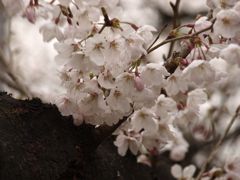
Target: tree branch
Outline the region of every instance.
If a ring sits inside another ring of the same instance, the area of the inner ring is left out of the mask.
[[[180,26],[179,10],[179,8],[181,0],[176,0],[175,4],[174,5],[171,1],[170,4],[170,5],[173,11],[173,20],[172,25],[173,23],[172,31],[173,31],[178,27]],[[168,52],[167,59],[171,57],[174,47],[175,41],[172,41],[170,44],[169,50]]]
[[[16,100],[4,93],[0,93],[0,156],[1,158],[0,179],[15,180],[70,180],[100,180],[104,179],[145,180],[152,180],[151,174],[152,172],[151,168],[137,163],[135,157],[129,154],[124,157],[119,156],[117,149],[113,144],[113,137],[106,137],[104,142],[95,149],[98,138],[99,132],[95,127],[90,125],[74,126],[71,117],[62,117],[55,106],[48,104],[43,104],[39,99],[27,100]],[[171,179],[171,175],[169,171],[170,164],[165,163],[156,169],[157,179]]]
[[[189,39],[193,38],[198,35],[202,33],[212,29],[213,25],[212,23],[212,25],[206,28],[192,34],[188,35],[184,35],[179,37],[168,39],[166,39],[162,42],[154,46],[147,51],[148,55],[149,54],[153,51],[166,44],[169,43],[185,39]]]

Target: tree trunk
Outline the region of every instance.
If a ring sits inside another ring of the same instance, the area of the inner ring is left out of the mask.
[[[114,147],[112,137],[107,138],[96,148],[97,141],[101,135],[94,127],[88,125],[84,125],[77,127],[73,125],[71,117],[62,117],[57,109],[54,105],[44,104],[38,99],[28,100],[17,100],[2,92],[0,95],[0,180],[28,180],[32,179],[37,180],[109,180],[132,180],[171,179],[169,173],[169,168],[159,168],[154,173],[151,168],[137,163],[135,157],[129,154],[124,157],[118,156],[116,147]]]

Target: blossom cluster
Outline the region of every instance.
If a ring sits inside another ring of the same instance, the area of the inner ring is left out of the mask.
[[[148,61],[148,55],[154,47],[154,33],[158,32],[154,27],[147,25],[139,26],[131,22],[121,21],[121,15],[123,11],[118,0],[61,0],[49,2],[32,0],[24,13],[31,23],[35,21],[37,16],[41,16],[49,21],[40,28],[44,41],[57,40],[54,46],[58,53],[56,60],[60,66],[59,73],[63,85],[67,92],[56,99],[56,104],[63,116],[72,115],[76,126],[85,123],[99,126],[104,125],[112,126],[121,120],[126,119],[114,133],[117,137],[114,143],[117,147],[119,154],[123,156],[130,150],[133,154],[138,156],[138,161],[150,165],[151,157],[165,151],[170,151],[170,159],[177,161],[183,160],[188,150],[189,145],[183,136],[182,129],[188,129],[197,140],[208,140],[212,138],[214,133],[212,123],[202,112],[204,108],[208,110],[216,106],[214,99],[218,95],[219,89],[237,87],[237,82],[233,82],[236,75],[240,70],[240,2],[232,0],[207,0],[207,4],[212,10],[211,16],[203,16],[199,18],[192,24],[180,26],[171,33],[171,37],[187,36],[180,41],[181,47],[180,52],[176,53],[164,62],[154,63]],[[173,170],[174,177],[181,179],[184,175],[176,175],[176,171],[180,172],[180,168],[175,166]],[[195,169],[191,167],[190,176],[194,173]]]

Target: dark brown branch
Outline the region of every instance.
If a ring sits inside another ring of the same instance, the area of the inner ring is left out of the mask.
[[[174,5],[171,1],[170,4],[170,5],[173,11],[173,24],[172,22],[173,26],[172,29],[173,31],[178,27],[180,26],[179,9],[179,8],[181,0],[176,0],[175,4]],[[168,52],[167,59],[171,57],[174,47],[175,43],[175,41],[172,41],[170,44],[169,50]]]

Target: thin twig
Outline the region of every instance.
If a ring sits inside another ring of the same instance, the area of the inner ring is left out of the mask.
[[[225,130],[224,134],[222,136],[215,145],[208,157],[206,161],[202,167],[196,179],[196,180],[200,180],[202,175],[206,169],[208,165],[212,160],[216,154],[219,149],[220,146],[223,142],[225,138],[229,132],[233,124],[239,115],[240,109],[240,105],[239,105],[236,110],[235,114],[234,115],[230,121],[226,129]]]
[[[168,24],[164,25],[160,31],[159,32],[157,36],[150,46],[147,48],[147,51],[149,51],[159,38],[163,31],[166,29],[167,25]]]
[[[174,42],[179,40],[188,39],[194,38],[196,36],[204,32],[212,29],[213,25],[212,23],[212,25],[199,31],[189,35],[184,35],[179,37],[168,39],[166,39],[162,42],[153,47],[146,52],[149,54],[153,51],[164,45],[168,43]]]
[[[104,24],[98,33],[101,34],[101,33],[104,29],[106,27],[110,25],[111,23],[111,21],[108,16],[106,9],[103,7],[101,7],[102,14],[104,17]]]
[[[179,8],[181,0],[176,0],[175,4],[174,5],[171,1],[170,4],[171,8],[172,6],[173,14],[173,23],[172,23],[173,25],[172,29],[174,30],[180,26],[179,17]],[[174,49],[175,41],[174,41],[170,43],[169,51],[168,52],[167,59],[170,58],[173,50]]]

